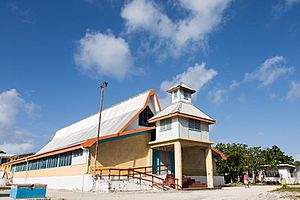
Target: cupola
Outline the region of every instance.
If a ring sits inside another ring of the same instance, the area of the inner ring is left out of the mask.
[[[172,97],[172,103],[181,102],[191,103],[192,102],[192,98],[191,95],[196,92],[196,91],[184,83],[181,82],[173,86],[169,89],[168,88],[167,92],[171,93]]]

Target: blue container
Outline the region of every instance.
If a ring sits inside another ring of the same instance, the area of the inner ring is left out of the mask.
[[[43,184],[16,184],[12,186],[10,193],[10,197],[15,199],[34,198],[45,198],[46,196],[46,191],[47,185]]]

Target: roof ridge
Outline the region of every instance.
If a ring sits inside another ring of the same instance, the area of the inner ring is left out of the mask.
[[[102,112],[106,111],[107,110],[117,106],[132,99],[137,97],[143,94],[148,93],[152,90],[150,89],[143,92],[139,93],[138,94],[134,96],[129,98],[117,103],[112,105],[112,106],[109,107],[104,109]],[[94,113],[96,114],[100,113],[98,112]]]

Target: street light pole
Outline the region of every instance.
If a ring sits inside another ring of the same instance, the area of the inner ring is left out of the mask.
[[[100,86],[101,90],[100,102],[99,119],[98,123],[97,140],[95,150],[94,168],[93,176],[94,184],[93,183],[94,187],[94,191],[95,190],[96,184],[96,172],[97,160],[97,156],[99,149],[98,151],[99,145],[100,134],[101,122],[101,118],[103,105],[104,89],[107,87],[108,83],[106,82],[102,82],[104,83]]]

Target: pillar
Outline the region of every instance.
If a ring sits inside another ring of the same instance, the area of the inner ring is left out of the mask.
[[[213,166],[212,151],[210,145],[206,150],[206,165],[207,181],[207,186],[208,188],[212,188],[214,187],[213,172]]]
[[[153,165],[152,160],[153,162],[153,150],[154,149],[150,148],[148,154],[148,166],[152,166]]]
[[[178,180],[178,184],[181,188],[182,186],[182,149],[180,141],[178,141],[174,143],[174,147],[175,163],[175,178],[179,179]]]

